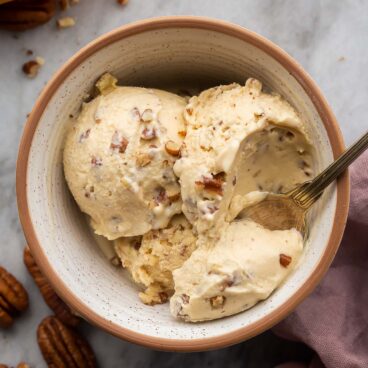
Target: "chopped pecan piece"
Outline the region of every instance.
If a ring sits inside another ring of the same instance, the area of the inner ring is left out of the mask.
[[[142,132],[141,135],[141,139],[146,140],[151,140],[155,138],[156,138],[156,130],[154,128],[150,127],[145,127]]]
[[[183,304],[189,304],[190,298],[191,297],[186,294],[182,294],[181,297]]]
[[[126,150],[129,143],[129,142],[126,138],[121,136],[118,131],[115,131],[112,137],[110,148],[111,149],[114,151],[118,151],[120,153],[124,153]]]
[[[204,176],[202,177],[202,181],[198,181],[194,182],[199,186],[203,186],[205,190],[212,191],[220,195],[224,194],[223,193],[223,187],[222,187],[225,181],[225,173],[221,172],[221,173],[216,174],[211,177]]]
[[[22,69],[25,74],[30,78],[33,78],[37,76],[38,72],[42,65],[38,60],[31,60],[23,64]]]
[[[38,327],[37,332],[37,338],[40,349],[45,360],[49,367],[72,368],[92,368],[96,367],[96,361],[95,356],[88,342],[80,335],[75,331],[69,328],[60,321],[57,317],[49,316],[42,321]]]
[[[23,362],[22,362],[18,364],[17,367],[18,368],[30,368],[30,367],[27,363]]]
[[[171,140],[170,139],[167,143],[166,141],[165,148],[166,152],[171,155],[176,157],[180,155],[180,152],[181,146],[175,142]]]
[[[139,153],[136,158],[136,165],[139,167],[144,167],[148,165],[152,160],[152,156],[150,154],[146,153]]]
[[[153,119],[153,113],[152,109],[146,109],[142,112],[141,117],[141,121],[147,123],[152,121]]]
[[[94,167],[102,166],[102,159],[98,157],[94,156],[92,156],[91,161],[91,165]]]
[[[164,188],[160,187],[156,189],[155,194],[154,200],[157,206],[158,205],[161,203],[163,203],[167,200],[167,196],[166,191]]]
[[[189,107],[188,108],[187,106],[186,111],[188,114],[189,115],[191,116],[193,112],[193,108]]]
[[[282,266],[286,268],[291,263],[292,259],[293,258],[289,256],[284,254],[280,254],[279,259],[279,261],[281,265]]]
[[[89,137],[91,129],[88,129],[80,135],[79,139],[79,143],[82,143]]]
[[[29,301],[28,300],[28,294],[22,285],[13,275],[9,273],[2,267],[0,267],[0,327],[9,327],[13,324],[14,318],[18,316],[21,312],[27,309]]]
[[[224,303],[225,305],[226,297],[222,296],[223,295],[219,295],[214,297],[213,297],[209,299],[211,306],[211,307],[215,309],[223,307]]]
[[[187,133],[186,131],[178,131],[178,135],[181,137],[185,138]]]
[[[121,5],[126,5],[127,4],[129,0],[117,0],[117,3]]]
[[[24,248],[24,263],[39,289],[41,293],[44,300],[49,307],[62,322],[70,326],[75,326],[79,323],[80,319],[74,315],[68,306],[60,299],[51,286],[45,277],[44,277],[36,263],[28,247]]]

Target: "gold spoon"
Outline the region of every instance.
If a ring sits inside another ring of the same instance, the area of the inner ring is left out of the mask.
[[[303,183],[287,193],[281,194],[276,194],[270,193],[261,201],[242,210],[240,216],[242,218],[249,218],[266,228],[273,230],[283,230],[295,228],[303,234],[305,233],[306,225],[305,219],[306,213],[309,209],[319,198],[322,194],[325,188],[330,184],[360,155],[368,148],[368,131],[356,142],[314,179]]]

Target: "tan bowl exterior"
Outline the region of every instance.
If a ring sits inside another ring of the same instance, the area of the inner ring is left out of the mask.
[[[240,342],[256,335],[271,327],[290,313],[315,287],[320,281],[331,263],[340,243],[347,217],[349,200],[349,179],[347,174],[342,175],[337,183],[337,199],[332,231],[324,252],[317,265],[304,284],[285,302],[270,313],[253,323],[224,334],[215,337],[190,339],[186,340],[161,338],[145,335],[137,331],[130,330],[105,319],[84,303],[70,290],[64,281],[59,278],[37,238],[28,204],[27,189],[27,178],[28,160],[32,142],[39,120],[50,100],[64,79],[83,61],[97,51],[120,39],[146,31],[176,27],[202,29],[214,31],[245,41],[270,55],[287,70],[297,81],[312,101],[324,125],[335,158],[344,150],[343,140],[337,122],[325,99],[316,85],[306,72],[289,55],[269,41],[258,35],[239,26],[217,20],[198,17],[181,17],[165,17],[146,20],[124,26],[105,35],[90,43],[69,60],[56,74],[47,85],[38,99],[26,124],[20,144],[16,176],[16,187],[19,213],[25,236],[37,262],[54,287],[57,292],[68,304],[90,322],[115,335],[126,340],[152,348],[175,351],[195,351],[219,348]]]

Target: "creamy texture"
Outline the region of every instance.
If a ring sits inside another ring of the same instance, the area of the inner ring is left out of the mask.
[[[66,140],[64,152],[64,168],[66,180],[73,195],[81,210],[92,218],[92,226],[97,234],[102,235],[111,240],[123,236],[141,235],[150,230],[166,227],[172,216],[181,212],[180,188],[172,169],[174,163],[177,158],[177,152],[169,153],[166,148],[167,143],[180,146],[185,130],[183,115],[185,99],[168,92],[157,90],[133,87],[116,87],[116,81],[111,75],[105,75],[97,84],[101,94],[90,102],[84,105],[78,119],[74,122]]]
[[[121,238],[115,241],[115,248],[116,252],[120,258],[124,267],[129,270],[135,282],[142,284],[146,290],[138,295],[144,303],[152,305],[166,302],[169,296],[174,293],[174,285],[172,273],[175,269],[180,268],[192,253],[196,247],[196,238],[193,232],[192,227],[183,215],[176,215],[171,221],[167,228],[159,230],[152,230],[144,235],[143,237]]]
[[[189,221],[197,227],[199,233],[215,228],[215,222],[222,223],[233,195],[237,193],[244,194],[249,191],[261,189],[260,185],[265,187],[261,190],[275,190],[292,187],[294,183],[304,181],[306,177],[300,163],[299,151],[306,155],[309,146],[303,124],[293,108],[278,95],[264,93],[260,82],[254,79],[248,79],[245,86],[234,84],[212,88],[203,92],[199,96],[192,97],[186,108],[185,117],[188,123],[185,147],[182,151],[182,158],[175,163],[174,170],[179,177],[183,202],[183,211]],[[286,176],[280,174],[279,166],[285,165]],[[307,165],[311,165],[309,156],[305,158]]]
[[[220,318],[240,312],[251,307],[259,301],[268,297],[275,288],[287,277],[297,264],[303,249],[303,240],[301,234],[294,229],[283,231],[270,231],[251,221],[245,220],[230,222],[223,231],[221,237],[214,247],[204,247],[198,248],[181,268],[174,271],[175,294],[170,301],[170,308],[173,315],[182,318],[187,321],[195,322]],[[292,257],[288,266],[283,266],[280,262],[282,256]]]

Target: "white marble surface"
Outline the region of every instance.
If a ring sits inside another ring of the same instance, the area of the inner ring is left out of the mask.
[[[113,0],[80,0],[80,4],[67,11],[77,18],[77,25],[71,29],[57,31],[53,21],[35,30],[17,35],[0,30],[0,105],[1,109],[0,130],[0,234],[0,264],[4,265],[22,281],[30,293],[30,308],[9,331],[0,331],[0,363],[15,364],[24,359],[33,367],[45,367],[37,346],[35,335],[36,327],[42,317],[50,313],[21,262],[24,239],[18,220],[15,195],[15,168],[18,144],[26,117],[44,84],[63,62],[81,47],[97,36],[118,26],[134,20],[161,15],[186,14],[203,15],[225,19],[249,28],[267,37],[282,47],[298,60],[319,84],[335,112],[347,143],[351,143],[368,128],[365,114],[368,98],[368,49],[368,2],[361,0],[327,0],[323,1],[287,0],[149,0],[131,0],[125,8],[121,7]],[[271,367],[275,364],[291,357],[307,357],[309,353],[292,344],[287,344],[267,333],[250,341],[231,348],[206,353],[188,354],[177,354],[156,352],[121,341],[85,324],[82,328],[94,347],[101,367],[170,367],[176,365],[180,367]],[[29,58],[25,52],[28,48],[45,58],[46,62],[37,79],[29,80],[21,73],[21,65]]]

